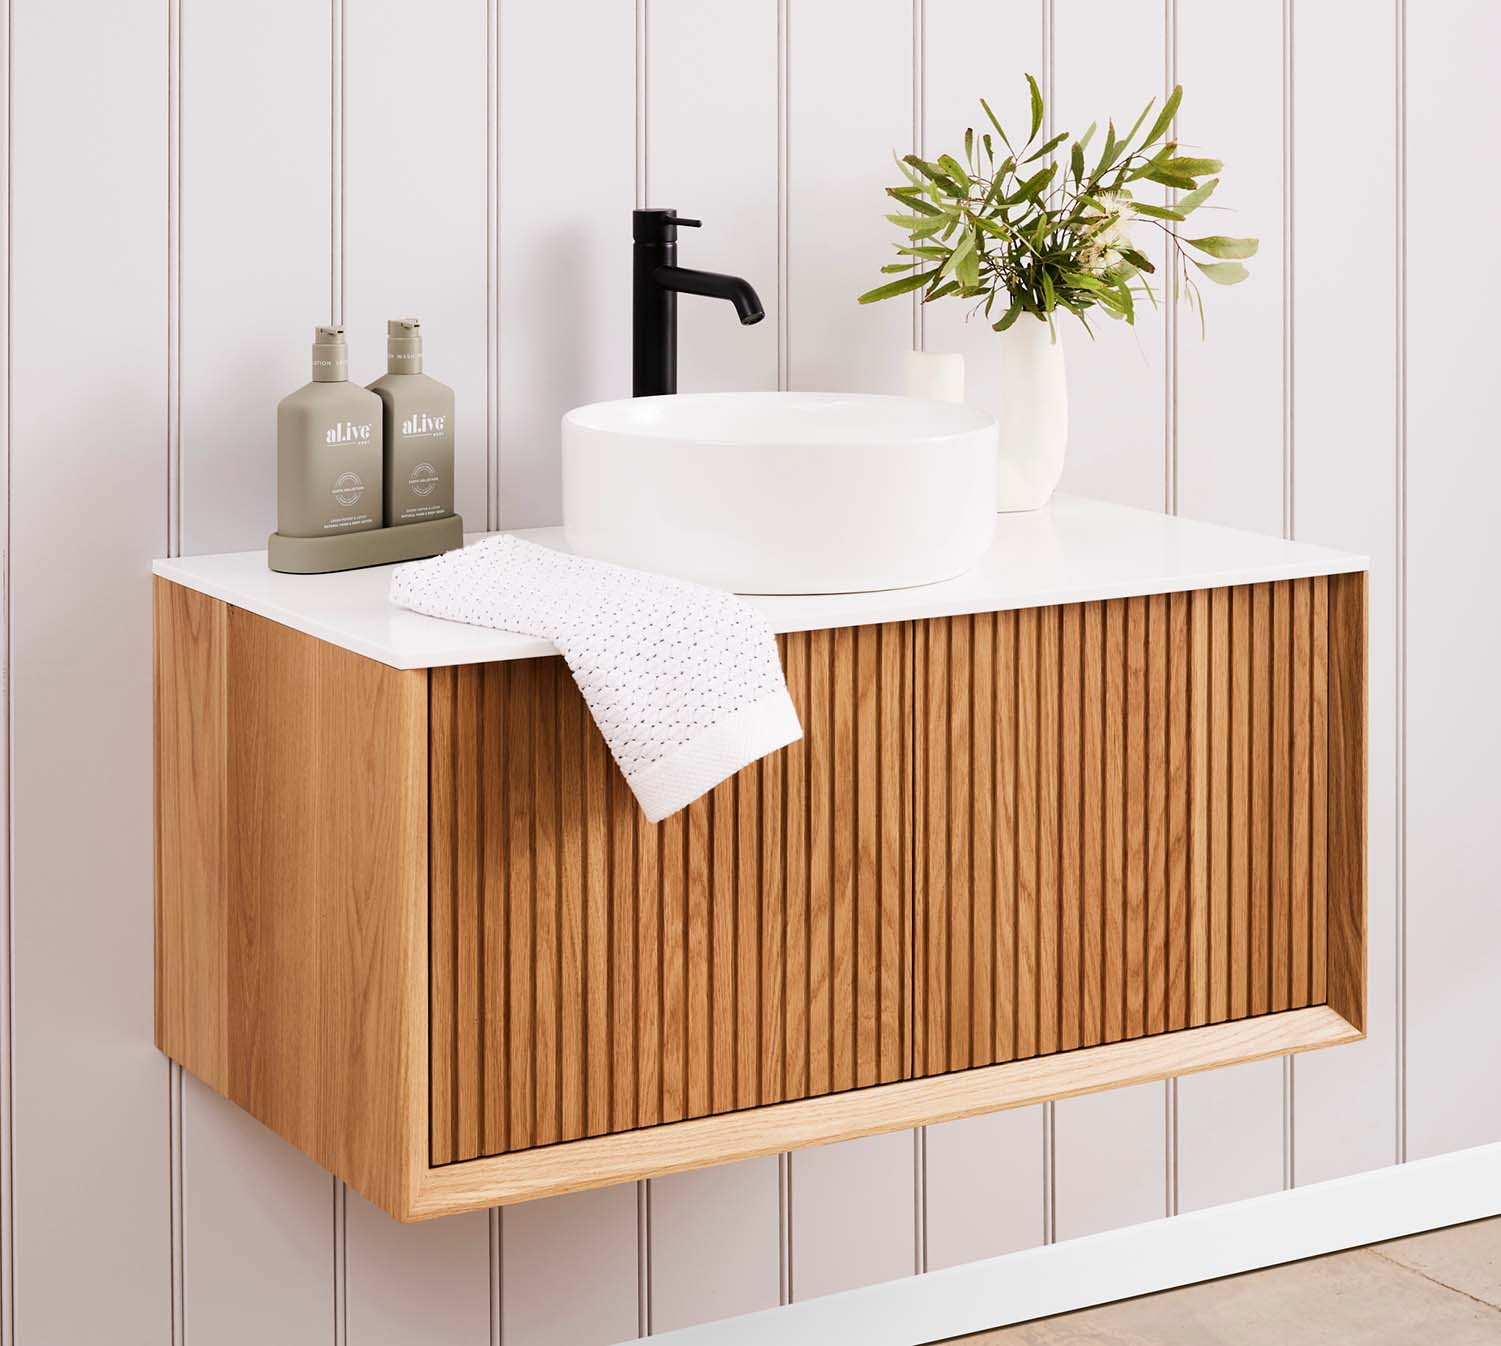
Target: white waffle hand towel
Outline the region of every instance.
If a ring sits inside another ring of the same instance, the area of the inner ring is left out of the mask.
[[[560,650],[611,752],[649,820],[656,822],[679,810],[746,765],[802,737],[801,726],[787,690],[772,633],[760,613],[732,594],[653,574],[575,556],[502,534],[431,559],[398,567],[392,578],[390,601],[428,615],[546,638]]]

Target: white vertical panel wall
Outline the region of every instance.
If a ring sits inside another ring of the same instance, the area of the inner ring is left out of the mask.
[[[1458,300],[1449,238],[1458,181],[1485,217],[1488,60],[1501,35],[1489,0],[1272,0],[1232,9],[1203,0],[1128,0],[1106,25],[1086,0],[637,0],[261,3],[249,11],[176,0],[161,8],[0,0],[5,23],[4,562],[8,801],[0,1076],[0,1343],[107,1339],[148,1343],[601,1343],[1445,1150],[1497,1139],[1496,904],[1476,846],[1490,831],[1489,767],[1500,745],[1493,707],[1494,431],[1487,401],[1494,277],[1470,265]],[[1370,1024],[1360,1046],[1022,1112],[411,1228],[397,1226],[193,1080],[175,1079],[150,1045],[149,558],[257,545],[273,525],[272,407],[305,378],[312,325],[347,320],[357,377],[380,372],[384,320],[400,308],[424,318],[430,369],[459,392],[458,499],[471,522],[544,523],[558,516],[557,416],[570,404],[629,391],[629,209],[670,204],[706,223],[683,237],[684,263],[739,272],[758,287],[768,320],[746,330],[723,304],[683,301],[683,387],[895,387],[907,345],[966,351],[975,401],[995,398],[994,351],[984,326],[951,307],[855,306],[889,252],[881,205],[893,151],[952,149],[982,95],[1014,121],[1028,69],[1052,95],[1056,129],[1135,110],[1178,78],[1187,85],[1180,135],[1228,161],[1216,231],[1256,233],[1263,245],[1245,287],[1211,293],[1208,342],[1182,311],[1088,338],[1070,329],[1073,489],[1368,551],[1371,556]]]
[[[1501,1136],[1501,1041],[1498,1037],[1496,949],[1501,946],[1501,904],[1485,845],[1495,831],[1495,763],[1501,753],[1501,729],[1494,701],[1498,647],[1494,580],[1501,557],[1496,505],[1501,486],[1493,392],[1496,341],[1482,319],[1501,297],[1501,275],[1486,267],[1457,294],[1446,261],[1454,226],[1455,182],[1464,182],[1463,205],[1487,219],[1501,206],[1501,186],[1465,168],[1474,147],[1470,118],[1494,122],[1494,52],[1501,41],[1501,8],[1484,0],[1445,0],[1408,5],[1404,71],[1407,303],[1400,337],[1406,357],[1405,453],[1399,558],[1405,610],[1403,735],[1406,769],[1399,806],[1405,805],[1406,1039],[1405,1066],[1406,1148],[1412,1158],[1492,1141]]]
[[[1175,68],[1186,92],[1177,130],[1187,152],[1220,157],[1228,165],[1214,198],[1190,220],[1190,236],[1219,233],[1257,237],[1259,245],[1249,279],[1231,291],[1199,278],[1206,320],[1180,310],[1175,345],[1176,378],[1170,390],[1177,507],[1182,513],[1275,534],[1289,531],[1283,502],[1294,481],[1286,414],[1292,389],[1282,375],[1292,327],[1286,292],[1289,258],[1285,238],[1284,138],[1290,126],[1286,94],[1290,62],[1284,46],[1286,7],[1270,3],[1245,7],[1227,34],[1223,7],[1210,0],[1177,0]],[[1278,1189],[1287,1177],[1289,1133],[1284,1122],[1289,1067],[1269,1060],[1184,1079],[1176,1087],[1178,1124],[1175,1207],[1194,1209]]]
[[[330,12],[292,0],[267,0],[250,24],[224,22],[191,4],[179,5],[180,39],[171,52],[179,131],[171,185],[178,225],[175,267],[178,338],[173,357],[177,401],[171,410],[179,467],[163,479],[180,521],[176,545],[186,554],[262,546],[275,521],[274,407],[277,400],[309,378],[313,327],[339,317],[333,306],[331,80],[336,49]],[[188,1338],[245,1346],[272,1338],[303,1346],[325,1340],[333,1299],[335,1183],[294,1148],[250,1121],[218,1094],[187,1079],[172,1119],[181,1153],[181,1331]],[[277,70],[277,96],[266,97],[266,71]]]
[[[1404,1085],[1397,1073],[1397,895],[1398,777],[1396,751],[1398,443],[1396,433],[1396,224],[1397,0],[1362,7],[1363,22],[1352,22],[1350,6],[1331,0],[1296,5],[1291,40],[1295,142],[1291,185],[1292,441],[1295,491],[1291,527],[1296,536],[1365,552],[1372,558],[1368,599],[1370,658],[1369,701],[1368,1038],[1349,1049],[1305,1055],[1296,1060],[1292,1157],[1296,1183],[1316,1182],[1384,1166],[1398,1156],[1397,1101]],[[1323,148],[1344,145],[1352,133],[1350,108],[1358,106],[1361,173],[1330,173]]]
[[[1070,362],[1071,452],[1065,471],[1065,488],[1147,508],[1161,509],[1170,459],[1164,410],[1166,313],[1144,305],[1133,327],[1096,318],[1094,340],[1071,322],[1057,324]],[[1106,1103],[1067,1099],[1052,1108],[1058,1151],[1049,1183],[1057,1208],[1050,1236],[1067,1237],[1089,1230],[1154,1218],[1167,1213],[1166,1169],[1153,1181],[1164,1160],[1164,1087],[1158,1085],[1120,1092]],[[1049,7],[1052,21],[1047,75],[1054,109],[1049,129],[1082,135],[1092,121],[1098,123],[1096,138],[1106,135],[1111,118],[1123,135],[1151,97],[1163,101],[1168,89],[1164,11],[1158,0],[1129,0],[1118,9],[1118,22],[1101,23],[1099,8],[1089,0],[1058,0]],[[1110,1200],[1095,1200],[1099,1177],[1074,1152],[1081,1148],[1136,1176],[1133,1182],[1118,1181],[1109,1185]],[[1142,242],[1154,260],[1167,258],[1165,241],[1157,230],[1143,230]],[[1162,201],[1162,189],[1146,185],[1142,199]],[[1109,1108],[1109,1125],[1098,1119],[1102,1105]]]

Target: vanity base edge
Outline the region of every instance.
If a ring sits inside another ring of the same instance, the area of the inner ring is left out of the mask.
[[[953,1073],[657,1126],[434,1167],[419,1175],[408,1208],[390,1212],[405,1221],[415,1221],[573,1192],[922,1125],[931,1124],[1361,1040],[1365,1034],[1327,1004]]]

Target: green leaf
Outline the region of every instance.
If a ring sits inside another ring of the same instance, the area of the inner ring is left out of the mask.
[[[1004,200],[1007,205],[1035,198],[1056,172],[1056,165],[1049,165],[1021,183],[1013,194]]]
[[[1132,202],[1131,209],[1134,214],[1148,217],[1180,222],[1186,217],[1174,210],[1156,206],[1143,202]]]
[[[954,196],[966,195],[963,189],[937,165],[929,163],[914,155],[906,155],[904,161],[936,185]]]
[[[1069,133],[1065,131],[1056,135],[1050,139],[1029,156],[1023,163],[1030,163],[1050,153],[1060,144],[1068,138]]]
[[[953,279],[930,291],[923,296],[922,303],[926,304],[955,292],[959,289],[959,283]]]
[[[1117,141],[1113,118],[1107,122],[1107,132],[1106,141],[1099,160],[1092,176],[1092,180],[1097,180],[1113,165],[1121,144]]]
[[[965,152],[967,160],[972,164],[974,163],[974,133],[973,128],[966,128],[964,138]]]
[[[910,292],[919,288],[937,273],[929,270],[928,272],[917,272],[880,286],[861,295],[858,302],[864,304],[876,302]]]
[[[1134,325],[1135,310],[1129,286],[1123,279],[1116,283],[1116,294],[1120,297],[1123,315],[1128,325]]]
[[[926,215],[913,215],[894,213],[885,215],[885,219],[899,228],[909,231],[914,231],[934,221],[934,216]],[[940,221],[944,218],[939,212],[933,212]]]
[[[1146,255],[1133,248],[1123,248],[1120,255],[1139,271],[1151,274],[1155,272],[1155,266]]]
[[[897,262],[884,265],[880,268],[882,274],[896,274],[907,273],[911,271],[913,263],[907,262]]]
[[[953,220],[946,215],[940,215],[934,218],[926,219],[919,225],[908,230],[913,238],[922,238],[934,235],[948,228],[953,224]]]
[[[1144,146],[1149,146],[1155,143],[1171,124],[1181,102],[1183,90],[1181,84],[1175,87],[1164,104],[1157,118],[1145,138]]]
[[[1009,307],[1004,315],[992,325],[994,330],[998,332],[1005,331],[1015,323],[1023,311],[1022,304],[1019,298],[1013,298]]]
[[[1089,145],[1097,128],[1097,122],[1092,122],[1086,131],[1079,139],[1078,143],[1081,151],[1087,151]]]
[[[940,156],[937,162],[938,167],[951,178],[960,185],[964,193],[968,192],[972,183],[964,168],[953,158],[946,154]]]
[[[1237,261],[1230,261],[1203,263],[1191,258],[1195,267],[1213,282],[1222,285],[1231,285],[1239,283],[1248,278],[1249,272],[1243,264]]]
[[[1132,175],[1134,180],[1143,177],[1147,180],[1171,188],[1187,192],[1195,189],[1196,183],[1192,177],[1184,177],[1170,173],[1163,169],[1155,169],[1147,172]]]
[[[918,213],[923,215],[934,216],[942,214],[940,210],[924,199],[919,189],[911,188],[886,188],[886,193]]]
[[[982,107],[995,130],[1009,151],[1012,148],[1009,139],[985,99],[981,97],[980,102]]]
[[[1106,292],[1110,288],[1105,282],[1082,272],[1066,271],[1061,274],[1061,279],[1071,287],[1093,292]]]
[[[1081,183],[1084,171],[1084,157],[1083,146],[1081,142],[1076,141],[1072,148],[1070,157],[1071,161],[1071,169],[1076,187]]]
[[[1028,138],[1028,145],[1035,138],[1042,123],[1044,106],[1042,96],[1036,80],[1029,72],[1026,76],[1030,93],[1031,117],[1031,128]]]
[[[974,234],[967,231],[965,236],[970,245],[966,251],[963,246],[956,250],[956,254],[962,254],[961,259],[954,270],[961,286],[967,289],[977,287],[979,283],[978,256]]]
[[[1183,157],[1173,157],[1166,160],[1161,166],[1165,170],[1178,176],[1196,178],[1209,174],[1217,174],[1223,170],[1223,161],[1205,158]]]
[[[893,151],[893,158],[898,167],[912,188],[921,191],[925,188],[922,179],[912,171],[902,156]]]
[[[972,231],[965,229],[959,241],[938,274],[942,277],[950,275],[962,275],[959,269],[966,259],[973,256],[976,248],[976,237]]]
[[[1201,184],[1193,191],[1181,197],[1174,203],[1174,207],[1177,211],[1186,216],[1205,202],[1219,184],[1219,178],[1214,178]]]
[[[993,141],[988,133],[982,134],[982,142],[987,160],[992,163],[994,159],[993,145]]]
[[[1224,259],[1243,259],[1253,257],[1258,249],[1258,240],[1246,238],[1234,238],[1222,236],[1209,236],[1201,238],[1185,240],[1188,244],[1213,257]]]
[[[980,216],[974,216],[971,221],[979,229],[998,238],[1009,240],[1013,237],[1013,231],[1008,227],[988,217]]]

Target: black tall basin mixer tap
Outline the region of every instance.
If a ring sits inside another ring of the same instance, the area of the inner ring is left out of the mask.
[[[673,209],[633,210],[633,397],[676,393],[677,355],[677,294],[684,293],[723,299],[733,303],[742,325],[758,323],[764,316],[763,307],[752,285],[738,277],[677,266],[677,230],[681,227],[701,227],[700,220],[679,218]]]

